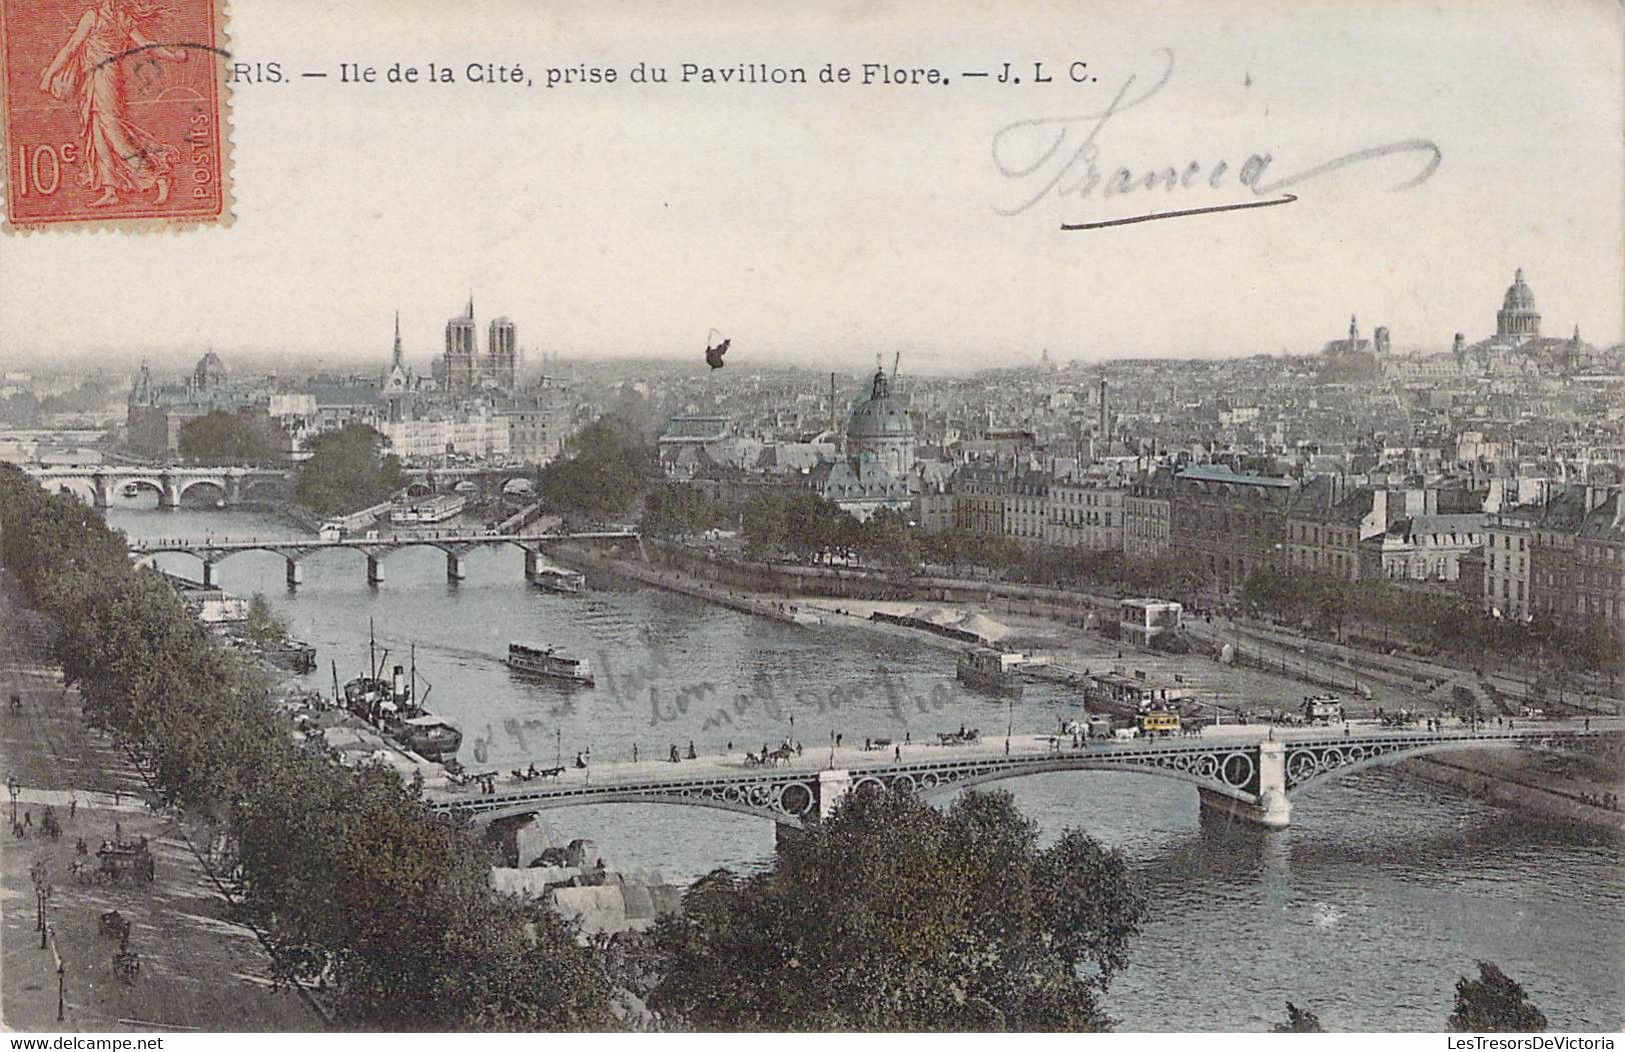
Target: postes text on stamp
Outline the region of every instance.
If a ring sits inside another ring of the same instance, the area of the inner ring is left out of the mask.
[[[3,113],[5,219],[12,229],[82,226],[134,227],[227,222],[230,218],[226,86],[223,78],[225,33],[221,0],[0,0],[0,109]]]

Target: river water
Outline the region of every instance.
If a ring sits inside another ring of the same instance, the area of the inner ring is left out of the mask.
[[[999,783],[1050,836],[1073,826],[1124,852],[1151,891],[1154,912],[1105,1002],[1123,1030],[1258,1030],[1284,1018],[1286,999],[1315,1011],[1329,1029],[1439,1030],[1450,1010],[1455,979],[1489,959],[1522,983],[1556,1029],[1613,1030],[1625,1023],[1625,892],[1618,844],[1477,802],[1381,768],[1326,784],[1295,800],[1292,828],[1271,835],[1200,820],[1195,789],[1172,780],[1099,772],[1051,774]],[[469,552],[464,582],[448,584],[442,553],[426,547],[389,554],[382,586],[368,586],[362,555],[338,549],[307,557],[304,584],[290,593],[280,557],[259,551],[233,555],[216,567],[228,592],[265,594],[296,636],[319,647],[320,671],[306,679],[325,690],[365,668],[370,620],[391,664],[407,662],[413,644],[428,706],[464,728],[463,762],[504,767],[551,764],[588,748],[597,760],[663,756],[672,744],[705,752],[798,739],[810,750],[838,731],[848,744],[866,737],[925,739],[967,723],[988,732],[1048,730],[1078,707],[1054,687],[1033,689],[1012,704],[956,690],[950,653],[921,643],[843,627],[783,625],[658,591],[597,579],[586,596],[554,596],[528,585],[517,547]],[[689,880],[719,865],[748,869],[768,860],[774,839],[769,824],[744,815],[657,805],[604,805],[550,812],[546,820],[568,836],[589,836],[614,866],[659,868],[669,879]],[[289,537],[297,528],[263,514],[186,508],[160,513],[147,494],[109,509],[110,524],[142,537]],[[511,678],[502,662],[509,641],[563,645],[593,660],[600,682],[590,691]],[[199,578],[197,559],[161,556],[163,568]]]

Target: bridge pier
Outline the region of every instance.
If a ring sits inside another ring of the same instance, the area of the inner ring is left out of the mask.
[[[179,487],[175,481],[168,476],[162,476],[161,483],[159,506],[160,510],[174,510],[180,506],[180,494]]]
[[[368,553],[366,557],[367,561],[367,579],[369,584],[376,585],[381,584],[385,578],[382,566],[382,555]]]
[[[448,552],[446,556],[446,570],[448,582],[454,583],[464,580],[466,576],[466,569],[464,559],[460,553]]]
[[[286,577],[287,585],[291,589],[303,583],[304,577],[303,561],[293,558],[286,558]]]
[[[105,511],[110,506],[110,493],[112,487],[106,476],[98,474],[92,477],[93,495],[92,506],[96,509]]]
[[[1259,795],[1257,801],[1244,801],[1201,786],[1198,789],[1202,810],[1232,820],[1238,820],[1266,829],[1284,829],[1290,825],[1291,805],[1286,792],[1285,742],[1266,740],[1259,744]]]
[[[216,562],[212,560],[204,560],[202,564],[202,582],[205,587],[219,587],[217,566]]]
[[[525,567],[525,576],[528,581],[534,581],[539,571],[541,562],[541,554],[539,549],[527,547],[524,549]]]
[[[806,836],[807,830],[820,824],[829,817],[852,788],[852,776],[849,770],[826,770],[819,772],[813,808],[801,817],[804,828],[800,829],[781,823],[775,823],[775,850],[779,849],[801,837]]]

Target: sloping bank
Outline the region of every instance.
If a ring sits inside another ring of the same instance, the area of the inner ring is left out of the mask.
[[[1400,772],[1426,782],[1455,789],[1480,800],[1537,814],[1555,821],[1580,825],[1617,836],[1625,835],[1625,813],[1602,805],[1607,793],[1619,797],[1624,789],[1616,750],[1602,755],[1565,755],[1520,751],[1472,751],[1447,752],[1407,760],[1395,765]]]

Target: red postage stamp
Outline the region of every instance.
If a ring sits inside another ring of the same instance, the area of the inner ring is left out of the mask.
[[[18,229],[82,226],[133,227],[230,222],[229,137],[222,0],[0,0],[0,107],[5,155],[3,188],[7,226]]]

